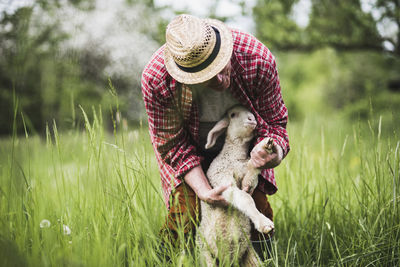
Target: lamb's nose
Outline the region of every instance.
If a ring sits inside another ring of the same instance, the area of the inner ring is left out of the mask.
[[[248,120],[251,121],[255,121],[255,119],[254,115],[250,114],[249,116],[248,114]]]

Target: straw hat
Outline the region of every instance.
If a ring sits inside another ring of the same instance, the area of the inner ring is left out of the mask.
[[[221,71],[227,64],[230,60],[233,48],[233,43],[231,30],[221,21],[213,19],[202,19],[189,15],[184,14],[176,17],[168,24],[166,31],[166,44],[164,52],[164,60],[168,73],[179,82],[186,84],[194,84],[201,83],[210,79]]]

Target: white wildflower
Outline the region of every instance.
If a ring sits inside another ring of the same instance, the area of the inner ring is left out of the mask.
[[[70,228],[66,225],[64,223],[63,227],[63,231],[64,235],[70,235],[71,233],[71,232]]]
[[[46,219],[43,219],[40,223],[40,228],[49,228],[51,225],[50,221]]]

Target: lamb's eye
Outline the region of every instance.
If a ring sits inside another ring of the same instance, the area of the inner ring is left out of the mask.
[[[233,118],[237,115],[235,113],[231,113],[230,117]]]

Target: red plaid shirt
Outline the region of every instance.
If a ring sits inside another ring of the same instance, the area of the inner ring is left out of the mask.
[[[165,67],[163,57],[164,45],[154,54],[142,73],[142,91],[148,118],[150,135],[160,170],[164,199],[167,206],[172,189],[181,183],[185,174],[191,169],[201,164],[201,159],[196,148],[198,141],[199,126],[198,107],[192,100],[192,92],[188,86],[180,84],[169,75]],[[288,114],[282,98],[280,84],[274,56],[261,42],[251,35],[232,29],[234,43],[231,61],[232,66],[230,91],[235,98],[255,115],[258,123],[256,130],[256,144],[266,137],[271,137],[282,147],[284,157],[289,151],[289,142],[286,127]],[[265,169],[260,173],[263,179],[259,179],[258,187],[267,194],[274,194],[277,189],[273,169]]]

